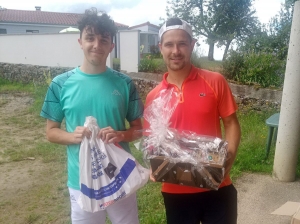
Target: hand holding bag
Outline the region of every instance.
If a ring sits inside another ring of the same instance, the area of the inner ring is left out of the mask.
[[[87,117],[84,126],[89,128],[92,133],[91,139],[85,137],[81,144],[79,156],[80,170],[80,182],[81,192],[78,201],[79,206],[84,210],[90,212],[95,212],[103,210],[110,205],[130,195],[146,184],[149,178],[150,171],[139,164],[134,157],[119,146],[112,144],[105,144],[102,140],[97,138],[97,135],[100,129],[97,124],[97,120],[93,117]]]

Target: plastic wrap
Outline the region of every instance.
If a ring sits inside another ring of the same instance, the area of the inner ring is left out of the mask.
[[[159,95],[145,110],[144,117],[150,125],[149,129],[144,131],[144,137],[141,145],[144,159],[147,165],[151,167],[153,176],[156,181],[165,182],[196,187],[217,190],[224,177],[226,156],[227,154],[227,142],[217,137],[204,136],[188,131],[178,131],[170,127],[170,119],[178,103],[178,94],[172,89],[166,90],[162,90]]]

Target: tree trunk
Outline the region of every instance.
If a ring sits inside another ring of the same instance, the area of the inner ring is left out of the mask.
[[[214,61],[214,42],[210,43],[209,42],[209,46],[208,59],[210,61]]]
[[[223,56],[222,61],[224,61],[226,59],[229,47],[231,43],[231,41],[227,41]]]

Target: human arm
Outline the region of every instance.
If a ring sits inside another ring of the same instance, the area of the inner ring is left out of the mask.
[[[47,140],[53,143],[61,144],[63,145],[80,144],[83,139],[86,135],[88,138],[91,134],[90,130],[86,127],[81,126],[77,126],[73,133],[69,132],[68,132],[62,129],[61,128],[61,123],[57,122],[47,119],[46,130],[46,132]]]
[[[135,140],[141,137],[142,135],[142,131],[141,133],[142,127],[142,125],[141,118],[139,118],[130,122],[129,121],[130,127],[130,128],[124,131],[117,131],[110,127],[111,126],[107,127],[100,129],[100,130],[97,136],[97,137],[102,139],[105,143],[115,143],[123,141],[126,142],[130,142]]]
[[[234,113],[230,115],[222,118],[223,123],[225,131],[225,139],[228,143],[228,150],[226,163],[225,172],[225,177],[229,174],[235,159],[240,141],[241,135],[241,131],[239,123],[237,118],[236,113]]]

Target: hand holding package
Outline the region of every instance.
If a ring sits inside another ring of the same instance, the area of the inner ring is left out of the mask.
[[[90,212],[96,212],[104,209],[110,205],[124,198],[133,193],[146,184],[149,178],[149,170],[141,166],[134,157],[119,146],[112,144],[105,144],[102,140],[97,138],[97,135],[100,129],[97,124],[97,120],[92,117],[87,117],[84,126],[89,128],[93,135],[89,139],[85,137],[81,144],[79,156],[80,168],[80,182],[81,192],[78,203],[83,210]]]

